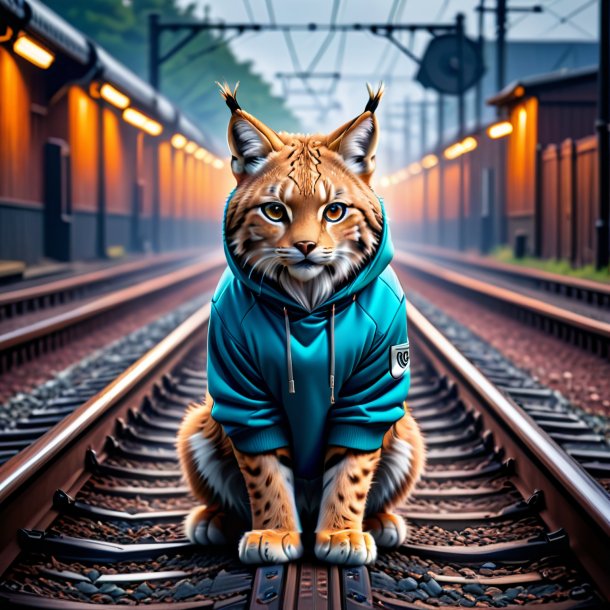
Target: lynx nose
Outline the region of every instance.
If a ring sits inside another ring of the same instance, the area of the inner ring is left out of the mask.
[[[299,241],[294,243],[295,247],[306,256],[313,251],[316,246],[316,243],[312,241]]]

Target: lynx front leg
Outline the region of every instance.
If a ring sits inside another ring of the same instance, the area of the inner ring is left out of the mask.
[[[252,530],[245,533],[239,544],[239,555],[242,562],[250,564],[271,563],[282,563],[296,560],[303,555],[299,519],[295,503],[293,473],[288,465],[289,455],[285,448],[263,454],[245,454],[235,450],[236,456],[248,490],[252,515]]]
[[[367,495],[380,457],[380,450],[369,452],[361,452],[339,447],[331,447],[327,452],[325,462],[325,471],[323,481],[323,492],[316,534],[315,553],[317,558],[331,563],[347,565],[361,565],[373,562],[376,557],[376,546],[373,538],[362,527]]]

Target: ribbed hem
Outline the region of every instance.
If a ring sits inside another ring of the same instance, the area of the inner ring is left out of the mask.
[[[392,424],[390,423],[380,427],[368,425],[338,424],[332,427],[329,432],[328,444],[343,447],[364,451],[373,451],[380,448],[385,434]]]
[[[244,453],[259,453],[269,451],[283,447],[289,446],[289,440],[281,426],[277,425],[259,429],[251,429],[231,436],[231,440],[238,450]]]

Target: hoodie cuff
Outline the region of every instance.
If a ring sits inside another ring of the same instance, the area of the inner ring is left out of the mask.
[[[259,453],[266,452],[283,447],[289,446],[289,440],[282,426],[278,425],[259,429],[247,429],[246,431],[231,435],[231,440],[235,446],[240,452],[247,453]]]
[[[380,427],[368,425],[339,424],[332,427],[329,432],[328,444],[363,451],[374,451],[380,448],[385,434],[392,424],[391,423]]]

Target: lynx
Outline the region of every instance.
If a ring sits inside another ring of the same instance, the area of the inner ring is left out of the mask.
[[[409,495],[422,470],[426,454],[421,434],[405,403],[410,381],[405,295],[390,265],[393,250],[383,204],[370,187],[378,135],[375,113],[384,89],[369,90],[369,99],[362,114],[325,136],[278,133],[239,107],[235,91],[224,85],[220,90],[231,112],[228,139],[237,186],[226,203],[223,228],[227,267],[212,301],[208,338],[208,393],[204,404],[190,407],[177,438],[181,465],[194,494],[203,502],[185,520],[186,535],[202,545],[238,542],[239,559],[248,564],[289,562],[300,558],[310,543],[317,559],[337,564],[362,566],[375,560],[378,547],[398,547],[406,538],[406,523],[392,510]]]

